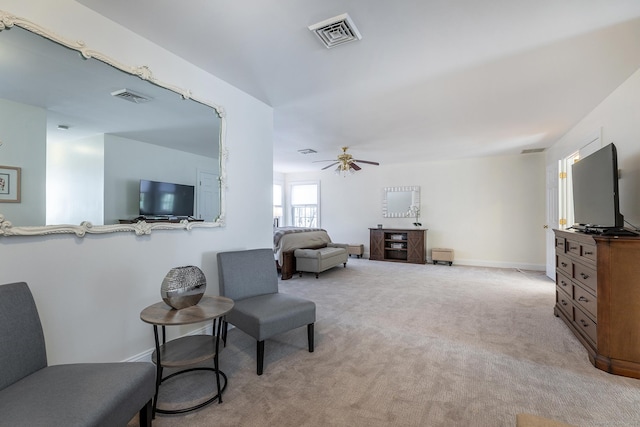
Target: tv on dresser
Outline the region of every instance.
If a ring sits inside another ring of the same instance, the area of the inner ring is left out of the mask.
[[[617,150],[615,145],[611,143],[573,164],[571,168],[571,175],[574,213],[574,224],[572,228],[585,232],[609,235],[635,235],[635,230],[624,229],[624,218],[620,211],[619,200]]]

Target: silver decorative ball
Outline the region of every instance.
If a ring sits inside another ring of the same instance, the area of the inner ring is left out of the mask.
[[[184,308],[195,305],[200,301],[206,289],[206,279],[204,274],[201,269],[195,266],[184,266],[173,268],[168,272],[163,281],[161,287],[161,294],[163,301],[173,308],[178,310]]]

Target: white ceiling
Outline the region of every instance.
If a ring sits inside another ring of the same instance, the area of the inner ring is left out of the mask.
[[[171,51],[274,107],[274,171],[283,172],[317,170],[321,166],[311,161],[335,158],[341,146],[349,146],[354,157],[388,164],[519,153],[524,149],[549,147],[640,67],[640,0],[397,0],[393,2],[376,0],[248,0],[238,1],[206,0],[76,0]],[[361,33],[362,40],[326,50],[307,26],[343,13],[348,13]],[[303,156],[296,150],[314,148],[319,154]]]

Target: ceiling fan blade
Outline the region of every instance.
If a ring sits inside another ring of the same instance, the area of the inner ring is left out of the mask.
[[[360,168],[356,163],[352,162],[350,162],[349,165],[350,168],[352,168],[356,171],[357,171],[361,170],[361,166]]]
[[[337,161],[335,159],[332,159],[328,160],[319,160],[313,161],[313,163],[320,162],[326,162],[328,161],[333,162]]]
[[[335,162],[331,164],[322,168],[321,170],[324,170],[329,168],[339,163],[340,162]]]
[[[379,165],[379,163],[377,162],[361,160],[357,160],[355,159],[352,161],[363,163],[375,165]]]

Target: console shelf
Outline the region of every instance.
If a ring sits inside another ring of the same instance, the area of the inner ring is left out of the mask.
[[[425,264],[425,255],[426,229],[392,229],[370,228],[370,260],[375,260],[412,263],[421,264]]]

